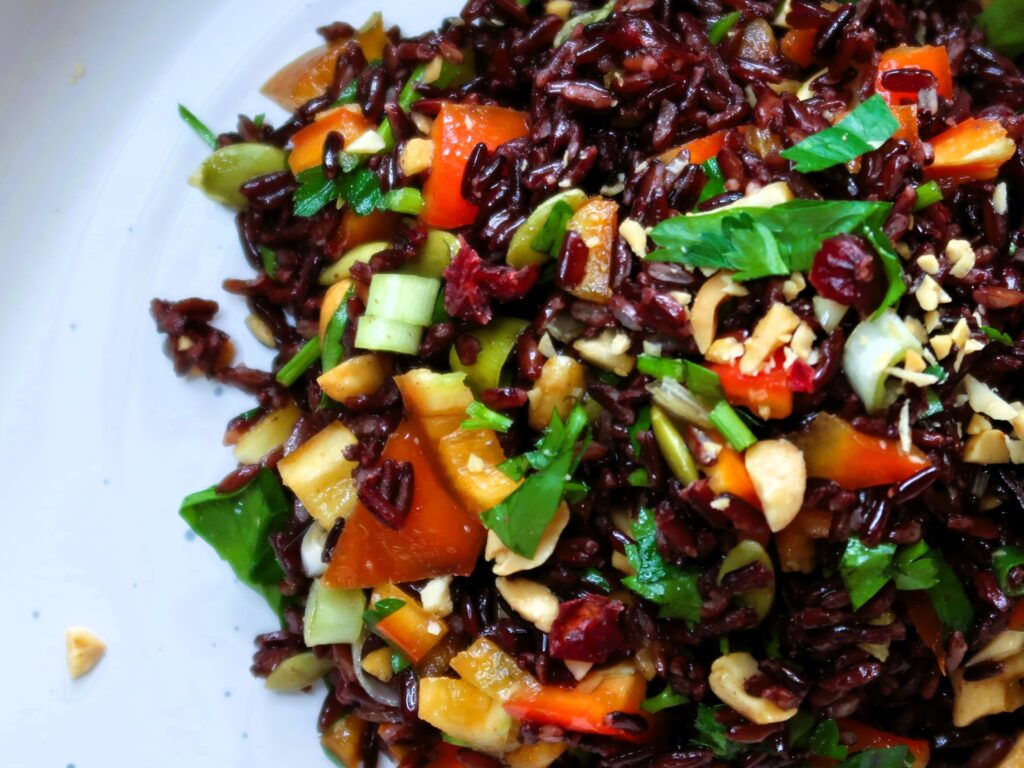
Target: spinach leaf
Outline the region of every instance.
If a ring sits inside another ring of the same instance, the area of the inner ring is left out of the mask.
[[[934,550],[933,555],[937,564],[937,583],[926,591],[935,608],[943,627],[947,633],[957,630],[967,635],[974,622],[974,610],[963,586],[940,552]]]
[[[847,757],[848,749],[839,742],[840,733],[836,720],[828,719],[818,724],[811,733],[809,739],[809,748],[816,754],[835,760],[842,760]]]
[[[227,494],[218,493],[215,487],[189,495],[182,503],[180,515],[197,535],[211,545],[222,559],[229,564],[239,580],[262,595],[274,610],[279,613],[283,599],[277,585],[285,577],[269,543],[268,536],[283,527],[291,510],[291,506],[276,475],[271,470],[263,469],[247,484],[238,490]]]
[[[632,526],[632,532],[635,543],[626,545],[625,552],[635,574],[623,579],[623,584],[644,598],[660,606],[659,616],[666,618],[682,618],[691,623],[699,622],[702,600],[697,584],[699,571],[695,569],[682,569],[665,561],[657,549],[657,529],[654,511],[642,507]]]
[[[895,134],[900,124],[880,94],[874,94],[855,108],[838,123],[806,138],[794,146],[782,151],[781,156],[795,163],[794,169],[801,173],[815,172],[848,162],[865,153],[876,150]]]

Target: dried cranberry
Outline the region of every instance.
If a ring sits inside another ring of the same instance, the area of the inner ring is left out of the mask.
[[[561,604],[558,616],[553,623],[549,638],[550,653],[553,658],[598,663],[603,663],[610,655],[623,647],[626,641],[619,625],[619,616],[624,609],[623,604],[604,596],[593,594]]]
[[[445,309],[451,316],[481,325],[489,322],[493,316],[492,301],[508,301],[521,298],[533,287],[540,273],[535,264],[519,270],[506,266],[485,263],[463,238],[459,252],[445,271]]]
[[[812,285],[822,297],[848,305],[854,305],[863,310],[871,309],[880,296],[882,273],[877,267],[875,255],[869,244],[857,235],[843,234],[825,240],[815,257],[809,278]]]

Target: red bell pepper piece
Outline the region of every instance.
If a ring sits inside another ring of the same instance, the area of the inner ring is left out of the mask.
[[[403,423],[390,438],[383,452],[382,460],[408,461],[413,465],[414,485],[410,511],[403,526],[397,530],[384,525],[361,502],[347,520],[324,579],[327,586],[334,588],[366,588],[388,583],[405,583],[450,574],[469,575],[473,570],[485,542],[485,530],[479,521],[450,493],[424,450],[425,439],[410,423]]]
[[[900,597],[913,626],[924,644],[931,649],[937,660],[940,668],[945,675],[946,669],[946,655],[944,634],[940,619],[929,597],[922,591],[908,591],[900,593]]]
[[[618,712],[643,715],[640,706],[646,695],[646,681],[638,674],[617,675],[609,673],[594,690],[569,689],[552,685],[534,686],[524,686],[517,690],[504,705],[505,710],[514,718],[544,724],[552,724],[576,732],[613,736],[634,741],[638,740],[638,734],[626,732],[610,724],[606,719],[611,713]]]
[[[849,747],[850,753],[864,752],[869,749],[881,749],[902,746],[906,746],[915,759],[912,768],[925,768],[930,758],[930,746],[928,741],[911,739],[879,730],[847,718],[841,718],[837,722],[841,734],[853,735],[854,741]]]
[[[462,181],[468,159],[476,146],[483,142],[489,150],[528,134],[529,129],[525,113],[501,107],[444,103],[433,125],[434,158],[431,173],[423,188],[424,206],[419,219],[426,225],[447,229],[457,228],[472,223],[477,209],[462,196]]]
[[[841,418],[822,413],[802,432],[794,436],[794,440],[803,451],[807,464],[808,477],[832,480],[849,491],[901,482],[931,465],[916,447],[909,453],[902,452],[899,442],[862,433]]]
[[[783,364],[784,358],[781,350],[774,355],[769,368],[750,374],[741,373],[738,360],[730,364],[712,363],[708,367],[719,375],[726,398],[730,404],[746,407],[761,418],[774,419],[787,418],[793,411],[793,392],[809,392],[812,386],[813,370],[803,361],[797,360],[787,369]]]
[[[900,69],[921,70],[929,72],[935,77],[937,94],[948,99],[953,97],[953,83],[947,49],[943,46],[900,46],[882,53],[878,66],[875,86],[876,90],[890,105],[903,104],[917,104],[918,94],[915,90],[906,92],[887,90],[883,84],[883,74],[888,71]]]
[[[722,130],[707,136],[697,138],[681,146],[670,149],[662,153],[658,158],[665,163],[669,163],[684,151],[688,152],[688,163],[693,164],[700,164],[716,156],[724,145],[724,141],[728,130]]]

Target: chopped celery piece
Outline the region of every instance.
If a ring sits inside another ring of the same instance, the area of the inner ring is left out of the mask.
[[[353,643],[357,641],[362,630],[365,605],[365,596],[361,589],[335,589],[325,586],[320,578],[312,582],[306,606],[303,629],[305,644],[309,647],[342,643]]]
[[[559,202],[564,202],[575,212],[587,201],[587,194],[578,189],[570,189],[555,195],[541,203],[516,230],[510,242],[506,259],[509,265],[518,268],[531,264],[544,262],[550,259],[548,254],[533,247],[533,242],[543,230],[552,211]]]
[[[441,285],[438,279],[395,273],[379,273],[373,276],[369,289],[365,314],[419,326],[429,325],[433,314],[436,301]]]
[[[356,348],[373,351],[387,351],[403,354],[414,354],[418,350],[424,327],[385,318],[365,315],[360,319],[357,329],[355,344]]]
[[[325,269],[319,276],[319,283],[323,286],[332,285],[342,279],[350,277],[353,265],[358,262],[369,262],[373,256],[389,247],[389,243],[382,241],[372,241],[356,246],[342,255],[340,259]]]
[[[236,208],[244,208],[248,202],[239,190],[243,184],[252,179],[287,169],[286,153],[278,147],[254,143],[239,143],[217,149],[204,161],[190,178],[189,183],[199,189],[211,199]]]
[[[314,684],[324,677],[334,666],[330,658],[318,658],[311,651],[290,657],[279,664],[270,674],[267,678],[265,684],[268,689],[280,692],[297,692]]]
[[[921,344],[898,315],[893,311],[886,311],[877,317],[860,323],[852,332],[845,345],[843,356],[843,369],[853,389],[862,400],[868,413],[876,413],[886,408],[894,402],[899,392],[898,382],[892,382],[887,370],[902,363],[908,352],[922,352]]]
[[[398,271],[403,274],[409,274],[432,278],[441,279],[445,271],[458,251],[459,242],[456,236],[448,232],[440,230],[430,230],[416,257],[402,265]]]
[[[516,318],[497,318],[485,326],[474,330],[470,333],[480,344],[480,349],[475,362],[471,365],[462,364],[454,347],[451,349],[449,360],[452,370],[466,374],[466,382],[477,395],[484,390],[500,386],[501,373],[521,334],[528,325],[527,321]]]

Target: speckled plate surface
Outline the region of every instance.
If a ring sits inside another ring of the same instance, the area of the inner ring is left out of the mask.
[[[183,102],[215,128],[231,127],[238,112],[279,114],[257,89],[277,67],[318,42],[314,27],[337,18],[358,23],[376,8],[409,31],[424,29],[459,9],[459,2],[319,0],[308,2],[178,0],[171,2],[0,0],[0,100],[7,120],[0,124],[0,347],[0,465],[3,493],[0,531],[6,588],[0,631],[0,765],[4,768],[78,768],[324,765],[314,730],[320,695],[279,696],[248,675],[253,635],[272,628],[273,620],[260,598],[237,583],[211,550],[192,539],[176,511],[182,495],[210,485],[232,467],[231,455],[219,445],[225,422],[249,405],[244,395],[174,376],[147,312],[150,297],[207,296],[222,302],[218,323],[239,340],[241,360],[265,366],[267,353],[243,335],[244,305],[219,289],[224,276],[245,274],[229,212],[211,204],[183,182],[204,155],[204,147],[176,118],[176,103]],[[91,675],[72,684],[64,666],[63,631],[71,625],[86,625],[109,643],[109,653]]]

